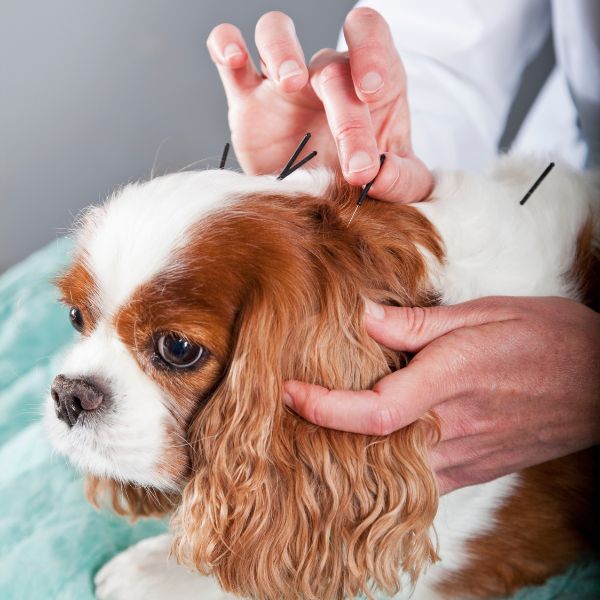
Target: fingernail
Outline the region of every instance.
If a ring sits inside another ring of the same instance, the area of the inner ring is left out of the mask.
[[[364,299],[365,305],[365,312],[370,316],[378,320],[383,320],[385,317],[385,309],[381,305],[374,302],[367,298]]]
[[[294,409],[294,404],[293,399],[288,393],[284,391],[283,396],[284,403],[289,407],[293,409]]]
[[[348,165],[348,172],[353,173],[363,171],[370,168],[374,166],[374,162],[372,158],[366,152],[362,151],[358,151],[349,158]]]
[[[360,88],[362,92],[369,93],[373,93],[377,91],[383,87],[384,81],[380,74],[374,71],[370,71],[361,79],[360,84]]]
[[[224,48],[223,53],[224,58],[227,59],[243,54],[241,49],[238,45],[234,43],[230,43]]]
[[[278,73],[280,81],[302,74],[302,70],[299,64],[294,60],[286,60],[280,65]]]

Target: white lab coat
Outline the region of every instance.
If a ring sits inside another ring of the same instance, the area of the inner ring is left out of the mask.
[[[551,155],[578,167],[587,165],[600,166],[600,0],[362,0],[357,6],[370,6],[382,14],[389,24],[407,73],[414,151],[432,168],[440,167],[480,170],[487,166],[495,155],[511,104],[518,89],[524,68],[540,49],[552,28],[557,64],[528,114],[513,145],[517,151]]]

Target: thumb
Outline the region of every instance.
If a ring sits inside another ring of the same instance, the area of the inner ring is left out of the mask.
[[[498,321],[514,319],[514,315],[505,302],[498,298],[488,298],[450,306],[420,307],[402,307],[384,306],[365,298],[365,325],[370,336],[378,342],[392,349],[417,352],[436,339],[457,329],[476,326]]]
[[[386,159],[375,179],[369,192],[369,196],[381,200],[400,203],[411,203],[423,200],[431,194],[433,187],[433,176],[429,170],[422,161],[413,155],[399,156],[390,152],[385,152]]]

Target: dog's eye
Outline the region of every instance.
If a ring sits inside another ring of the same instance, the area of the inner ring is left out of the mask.
[[[77,331],[82,332],[84,327],[84,323],[83,316],[80,310],[75,307],[71,307],[69,313],[70,321],[72,325]]]
[[[190,341],[175,333],[167,333],[159,336],[156,343],[156,351],[160,358],[168,364],[177,368],[183,368],[190,367],[197,363],[204,354],[204,348]]]

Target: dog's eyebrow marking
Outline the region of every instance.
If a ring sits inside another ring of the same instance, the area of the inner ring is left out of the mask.
[[[555,165],[555,163],[551,162],[542,173],[527,192],[520,202],[520,205],[524,205],[529,198],[535,191],[540,184],[545,178],[549,173]]]

